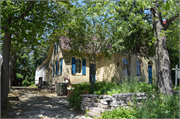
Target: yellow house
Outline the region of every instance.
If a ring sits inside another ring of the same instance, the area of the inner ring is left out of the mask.
[[[75,56],[69,54],[70,46],[68,37],[61,36],[59,40],[55,43],[51,43],[50,47],[49,48],[48,55],[47,57],[39,67],[37,67],[35,77],[35,83],[38,84],[40,76],[42,79],[42,81],[45,81],[50,84],[54,84],[56,81],[59,82],[64,82],[64,78],[65,76],[69,77],[70,81],[70,83],[75,84],[83,82],[89,82],[90,76],[92,70],[91,67],[92,63],[88,61],[88,58],[82,59]],[[113,54],[111,60],[105,61],[105,59],[103,56],[100,60],[99,58],[97,65],[96,63],[96,81],[111,81],[112,77],[117,77],[117,81],[119,81],[125,77],[127,76],[128,71],[127,67],[129,60],[127,56],[121,53],[115,53],[117,54]],[[146,81],[147,83],[151,83],[152,79],[156,79],[155,74],[156,76],[155,65],[155,59],[152,57],[148,59],[135,55],[131,55],[131,71],[130,76],[139,78],[142,81]]]

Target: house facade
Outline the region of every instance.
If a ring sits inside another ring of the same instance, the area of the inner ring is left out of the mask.
[[[35,83],[38,84],[39,78],[40,77],[42,77],[42,80],[45,81],[50,84],[54,84],[56,81],[59,82],[64,82],[64,77],[69,77],[70,81],[71,84],[75,84],[83,82],[90,82],[90,77],[92,73],[92,67],[94,63],[89,61],[87,56],[83,59],[69,53],[70,48],[69,41],[68,37],[66,37],[62,36],[56,43],[51,43],[48,53],[47,57],[39,67],[37,67],[35,79]],[[113,54],[111,60],[106,60],[102,55],[102,58],[98,60],[98,62],[96,65],[96,76],[95,81],[111,81],[113,77],[117,77],[117,82],[121,82],[122,79],[127,76],[128,72],[128,66],[129,60],[127,55],[120,53],[115,53],[117,54]],[[140,81],[144,81],[148,83],[152,83],[152,79],[156,79],[155,74],[156,76],[155,63],[155,59],[152,57],[148,59],[135,55],[131,55],[131,61],[130,65],[131,69],[130,77],[136,77],[140,79]],[[99,55],[101,54],[96,54]]]

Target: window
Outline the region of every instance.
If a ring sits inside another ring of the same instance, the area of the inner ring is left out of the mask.
[[[137,76],[141,76],[141,64],[139,60],[136,61],[137,69]]]
[[[76,57],[72,57],[72,74],[76,75],[76,74],[80,75],[82,72],[82,75],[86,75],[86,59],[83,59],[82,61],[79,59],[74,58]],[[82,71],[81,72],[81,70],[82,70]]]
[[[37,71],[37,76],[39,76],[39,71]]]
[[[126,58],[124,58],[123,61],[123,75],[128,75],[128,62]]]
[[[82,60],[78,59],[76,61],[76,73],[81,73],[81,61]]]

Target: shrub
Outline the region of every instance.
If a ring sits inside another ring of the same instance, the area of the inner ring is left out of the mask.
[[[143,101],[141,106],[139,107],[134,106],[132,109],[126,109],[122,107],[119,108],[111,111],[103,112],[101,118],[180,118],[179,108],[180,102],[179,103],[179,98],[178,96],[160,95],[160,94],[156,96],[157,97],[153,99],[149,98],[147,100]]]
[[[22,81],[22,85],[24,86],[28,86],[32,83],[29,82],[27,77]]]
[[[178,118],[180,117],[179,108],[179,97],[177,96],[162,95],[158,94],[153,100],[151,99],[150,98],[143,102],[143,104],[138,108],[137,109],[136,117],[139,118]]]
[[[80,110],[81,104],[81,100],[82,100],[80,96],[80,94],[84,94],[85,92],[83,91],[89,91],[90,93],[90,88],[91,90],[90,85],[91,84],[87,83],[83,82],[85,83],[77,84],[73,85],[74,89],[72,94],[71,95],[68,99],[68,101],[70,105],[70,107],[71,107],[77,110]]]
[[[101,117],[102,119],[106,118],[107,119],[122,118],[137,118],[135,117],[136,113],[135,110],[131,109],[128,109],[123,107],[119,107],[119,109],[117,109],[110,111],[103,112]]]
[[[140,82],[137,86],[139,90],[139,92],[146,92],[151,93],[155,93],[156,90],[157,92],[157,86],[153,84],[149,84],[145,82]]]

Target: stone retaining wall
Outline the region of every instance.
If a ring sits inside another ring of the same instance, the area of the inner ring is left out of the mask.
[[[112,96],[108,95],[99,95],[101,96],[97,95],[89,94],[84,94],[80,95],[82,98],[81,105],[81,109],[84,110],[90,110],[92,108],[97,107],[102,109],[103,110],[110,110],[118,107],[121,106],[121,107],[124,106],[125,108],[132,107],[133,101],[133,96],[136,96],[137,98],[137,105],[140,105],[141,101],[145,99],[146,99],[147,95],[147,93],[123,93],[121,94],[113,94]]]

